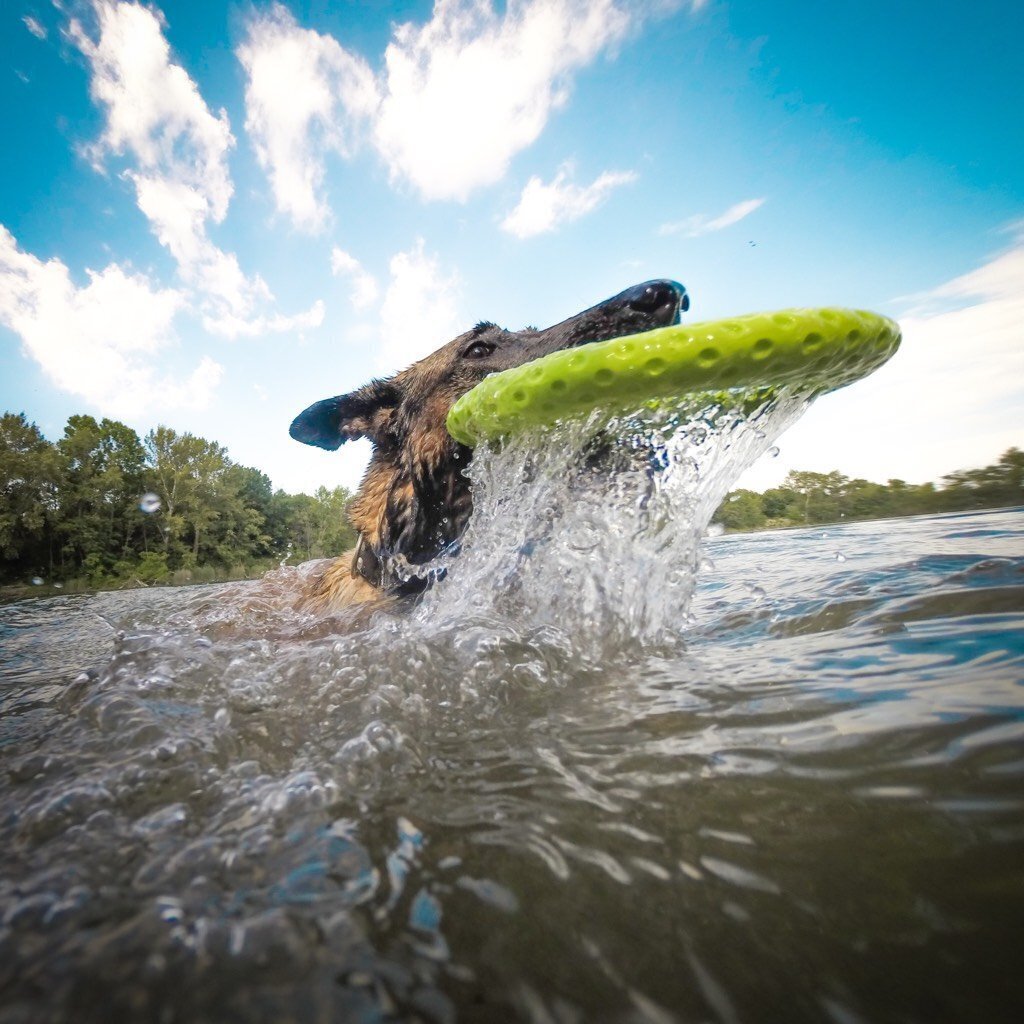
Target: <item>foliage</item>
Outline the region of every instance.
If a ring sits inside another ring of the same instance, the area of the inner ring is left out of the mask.
[[[35,577],[89,587],[211,579],[250,574],[291,557],[298,560],[339,554],[354,544],[355,534],[347,520],[348,492],[342,487],[295,495],[273,490],[270,479],[257,469],[234,464],[221,444],[159,425],[141,440],[133,429],[120,422],[83,415],[70,416],[61,438],[52,445],[24,415],[7,413],[0,421],[0,582],[23,583]]]
[[[915,485],[895,478],[882,485],[862,479],[851,479],[836,471],[825,474],[805,471],[791,471],[781,486],[759,493],[741,489],[729,494],[715,514],[714,520],[729,530],[752,530],[773,527],[813,525],[848,520],[884,518],[1016,505],[1024,502],[1024,452],[1014,446],[1003,454],[996,464],[979,469],[962,471],[944,477],[941,486],[930,483]]]
[[[45,439],[34,424],[29,424],[23,414],[6,413],[0,420],[0,552],[6,564],[14,562],[29,565],[38,570],[51,564],[54,539],[54,527],[58,517],[57,495],[62,475],[60,455]]]

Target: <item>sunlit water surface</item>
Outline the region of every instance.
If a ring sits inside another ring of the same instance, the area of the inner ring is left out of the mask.
[[[932,517],[697,541],[732,473],[694,431],[662,440],[669,468],[629,461],[614,479],[600,470],[552,479],[543,458],[513,449],[478,464],[479,514],[447,576],[418,608],[370,619],[312,621],[275,608],[259,585],[155,590],[21,602],[0,609],[3,650],[0,801],[0,1021],[653,1021],[1022,1021],[1024,907],[1024,510]],[[773,429],[735,434],[745,464],[798,409],[777,409]],[[284,568],[277,584],[297,584],[301,572]]]

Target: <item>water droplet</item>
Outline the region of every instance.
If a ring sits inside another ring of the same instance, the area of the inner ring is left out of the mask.
[[[38,576],[34,576],[31,580],[32,586],[41,586],[44,582],[43,578]]]
[[[57,589],[63,589],[64,584],[63,583],[59,581],[55,581],[52,585]]]
[[[221,708],[214,714],[214,720],[215,724],[225,729],[230,724],[231,718],[230,711],[226,708]]]
[[[704,572],[713,571],[715,568],[715,562],[711,559],[706,557],[701,560],[699,567],[699,571]]]
[[[720,537],[724,532],[724,526],[720,523],[712,523],[707,527],[706,535],[710,538]]]
[[[767,596],[767,592],[759,585],[746,582],[745,587],[755,603],[764,600]]]
[[[772,458],[776,458],[780,453],[780,449],[778,445],[773,445],[767,450],[767,454]]]
[[[827,532],[822,532],[820,535],[821,539],[825,539],[829,536]]]
[[[840,552],[836,552],[835,557],[835,562],[844,562],[847,560],[845,555]]]
[[[160,510],[161,506],[161,500],[159,496],[152,492],[146,492],[139,498],[139,509],[146,514],[151,514]]]
[[[180,900],[172,897],[160,897],[157,901],[157,905],[160,918],[166,923],[173,924],[181,922],[184,917],[184,911]]]

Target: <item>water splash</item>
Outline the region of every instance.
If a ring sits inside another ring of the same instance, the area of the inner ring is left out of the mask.
[[[749,394],[723,395],[683,409],[662,409],[611,418],[597,413],[588,420],[514,438],[500,446],[478,448],[468,472],[474,488],[474,514],[457,559],[440,560],[449,576],[429,594],[420,611],[421,621],[462,620],[492,613],[527,626],[554,625],[569,632],[582,653],[600,659],[610,650],[676,638],[684,624],[700,560],[700,542],[717,507],[734,482],[806,408],[807,398],[797,392],[781,392],[767,399]]]

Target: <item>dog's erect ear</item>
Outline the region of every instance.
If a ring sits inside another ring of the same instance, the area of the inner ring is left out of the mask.
[[[375,380],[354,392],[320,401],[310,406],[296,417],[289,429],[290,436],[297,441],[334,451],[347,440],[364,437],[376,442],[381,440],[392,413],[400,400],[401,393],[393,378],[388,380]]]

